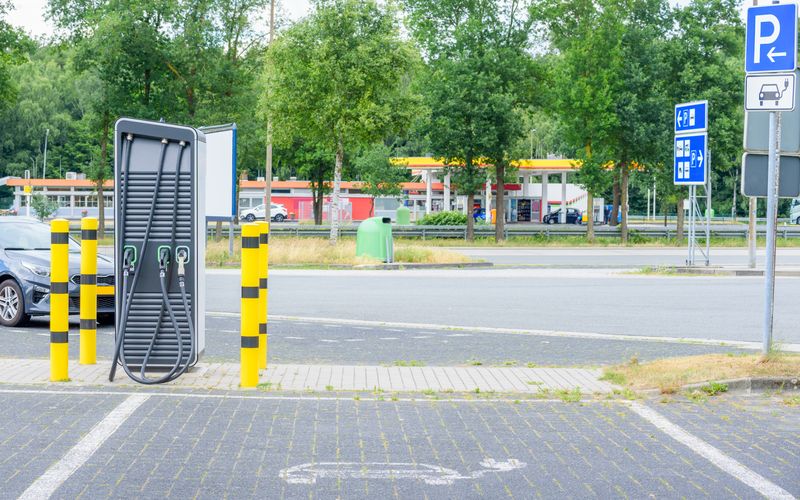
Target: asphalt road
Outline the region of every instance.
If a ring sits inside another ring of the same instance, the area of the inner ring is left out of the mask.
[[[271,314],[301,317],[313,317],[438,324],[461,326],[503,327],[647,336],[702,338],[760,342],[762,333],[764,278],[748,277],[684,277],[632,275],[603,270],[532,269],[500,270],[374,271],[271,271],[269,303]],[[777,342],[800,343],[800,330],[796,327],[800,319],[800,278],[778,278],[776,286],[775,329],[774,337]],[[213,271],[208,276],[207,311],[239,312],[239,276],[237,271]]]
[[[683,342],[628,341],[611,339],[593,339],[512,333],[499,333],[471,330],[451,330],[371,325],[350,325],[332,321],[322,323],[284,320],[269,322],[269,359],[271,363],[288,364],[385,365],[419,364],[426,366],[484,365],[513,366],[592,366],[625,362],[634,357],[642,361],[680,355],[741,352],[736,349],[724,346],[700,345]],[[49,356],[49,326],[46,318],[41,318],[24,328],[0,329],[0,357],[43,358]],[[202,360],[208,362],[219,361],[238,362],[240,358],[239,318],[209,315],[206,319],[206,348]],[[114,347],[112,327],[101,327],[98,331],[97,353],[99,358],[111,359]],[[71,359],[78,359],[79,337],[77,320],[73,318],[69,346]]]
[[[449,250],[461,253],[471,258],[490,262],[498,266],[553,267],[629,268],[641,268],[647,266],[681,266],[685,265],[688,252],[686,248],[655,248],[641,247],[619,248],[528,248],[520,247],[498,248],[464,248],[454,247]],[[728,266],[745,267],[748,263],[748,253],[746,248],[711,248],[711,266]],[[800,248],[780,248],[776,260],[777,266],[788,267],[800,267]],[[765,257],[764,249],[759,249],[757,253],[757,266],[763,268]],[[699,251],[695,258],[703,260]]]

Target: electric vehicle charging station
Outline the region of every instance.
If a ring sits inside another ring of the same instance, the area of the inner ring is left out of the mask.
[[[115,275],[116,299],[115,351],[109,379],[113,381],[118,363],[133,381],[145,384],[168,382],[175,379],[197,363],[205,348],[205,248],[206,242],[205,193],[206,144],[204,134],[193,128],[159,122],[122,118],[115,123]]]

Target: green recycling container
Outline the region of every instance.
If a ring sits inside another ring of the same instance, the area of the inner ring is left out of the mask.
[[[408,207],[402,205],[397,208],[396,215],[396,225],[410,225],[410,211]]]
[[[356,252],[356,256],[365,256],[375,258],[388,263],[393,262],[393,241],[391,225],[391,219],[387,217],[374,217],[365,220],[359,226],[357,231]]]

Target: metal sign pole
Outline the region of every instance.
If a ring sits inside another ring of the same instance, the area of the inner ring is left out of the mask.
[[[762,353],[767,354],[771,351],[774,314],[774,296],[776,245],[777,215],[779,176],[780,128],[780,112],[769,112],[769,145],[768,168],[767,229],[765,276],[765,300]]]
[[[711,154],[710,149],[707,152],[707,157],[706,164],[708,173],[705,187],[706,193],[706,241],[705,262],[706,266],[710,266],[710,234],[711,212],[711,192],[712,188],[711,184]]]

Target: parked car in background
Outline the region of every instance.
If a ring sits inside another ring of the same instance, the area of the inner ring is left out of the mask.
[[[36,220],[19,217],[2,217],[0,221],[0,325],[13,327],[25,323],[31,316],[46,315],[50,313],[50,253],[51,235],[49,226]],[[114,297],[114,267],[112,259],[99,255],[97,266],[97,291],[98,295],[97,310],[97,320],[101,323],[113,323],[115,310]],[[80,245],[70,237],[69,242],[69,281],[68,286],[70,314],[78,314],[80,303]]]
[[[240,214],[240,220],[248,222],[252,222],[256,220],[265,220],[265,205],[262,204],[255,207],[242,210]],[[288,218],[288,212],[284,205],[272,203],[271,206],[271,220],[277,222],[282,222]]]
[[[582,213],[580,210],[573,208],[567,208],[566,223],[571,224],[582,224]],[[545,215],[543,218],[543,223],[550,224],[555,224],[560,223],[561,208],[555,211]]]
[[[800,198],[796,198],[791,201],[790,214],[790,222],[800,225]]]

